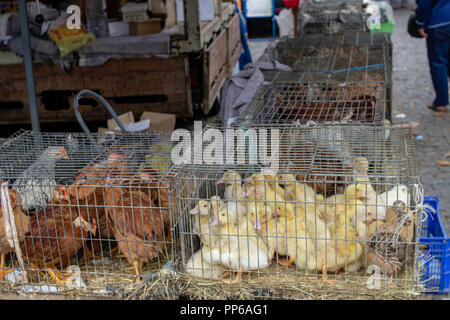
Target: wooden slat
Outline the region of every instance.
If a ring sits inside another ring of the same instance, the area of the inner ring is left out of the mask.
[[[81,90],[86,89],[96,90],[109,101],[119,114],[131,110],[138,114],[147,111],[173,113],[180,117],[188,117],[193,115],[190,87],[188,58],[183,54],[166,59],[159,59],[154,57],[122,59],[111,59],[104,65],[96,67],[74,67],[69,74],[56,65],[40,63],[35,64],[35,76],[40,118],[42,122],[65,121],[76,121],[72,107],[72,100],[75,94]],[[0,66],[0,102],[11,101],[21,101],[24,105],[24,109],[0,109],[0,124],[25,123],[31,121],[27,104],[27,93],[24,66],[18,65]],[[70,108],[66,110],[48,111],[42,102],[43,92],[48,90],[65,90],[69,91]],[[110,116],[103,107],[80,106],[80,111],[86,121],[104,120]],[[162,101],[147,103],[118,104],[114,102],[113,98],[132,96],[161,96]]]
[[[220,89],[224,82],[228,74],[227,61],[227,34],[225,28],[216,38],[205,52],[204,67],[204,79],[208,81],[204,81],[204,102],[203,108],[205,113],[208,114]]]
[[[234,67],[238,61],[241,55],[243,49],[241,41],[240,27],[239,18],[238,14],[236,14],[227,26],[227,52],[228,72],[231,74],[233,71]]]

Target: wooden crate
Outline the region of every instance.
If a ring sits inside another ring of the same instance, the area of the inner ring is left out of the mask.
[[[237,62],[238,62],[243,50],[241,39],[240,26],[239,17],[237,13],[231,20],[226,27],[227,31],[227,55],[228,71],[231,75],[232,73]]]
[[[228,76],[227,53],[227,32],[224,28],[205,51],[204,65],[203,104],[203,109],[206,115],[208,114],[212,107],[219,91]]]
[[[186,55],[177,55],[167,59],[161,59],[154,57],[118,59],[111,59],[105,65],[94,67],[74,67],[70,72],[66,73],[58,66],[53,64],[35,63],[34,67],[40,122],[51,122],[76,121],[72,105],[74,95],[82,89],[90,89],[96,91],[109,101],[118,114],[132,110],[136,115],[146,111],[173,113],[180,117],[189,117],[193,115],[189,74],[189,62]],[[0,124],[26,123],[30,122],[24,64],[0,66]],[[86,121],[105,120],[111,116],[101,105],[80,105],[80,111]]]

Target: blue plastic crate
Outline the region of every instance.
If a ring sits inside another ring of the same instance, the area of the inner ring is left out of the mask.
[[[450,240],[447,236],[439,213],[439,198],[437,197],[426,196],[424,199],[424,203],[434,208],[435,212],[430,210],[426,210],[428,217],[422,227],[422,232],[420,240],[421,244],[427,245],[427,248],[423,252],[423,254],[431,256],[433,258],[426,262],[424,266],[425,270],[422,279],[425,283],[428,292],[433,293],[446,294],[450,292]]]

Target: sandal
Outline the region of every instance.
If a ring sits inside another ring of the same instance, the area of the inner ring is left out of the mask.
[[[447,107],[439,106],[441,107],[435,106],[432,104],[429,105],[427,105],[427,108],[435,112],[439,113],[443,113],[447,112]],[[439,109],[440,108],[442,109]]]

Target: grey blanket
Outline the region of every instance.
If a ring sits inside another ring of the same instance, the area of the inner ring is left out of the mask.
[[[264,75],[262,70],[292,71],[291,68],[276,61],[266,52],[261,57],[258,62],[249,64],[237,74],[229,79],[222,88],[220,102],[222,123],[226,126],[230,125],[235,121],[237,117],[247,114],[251,102],[264,82]]]

